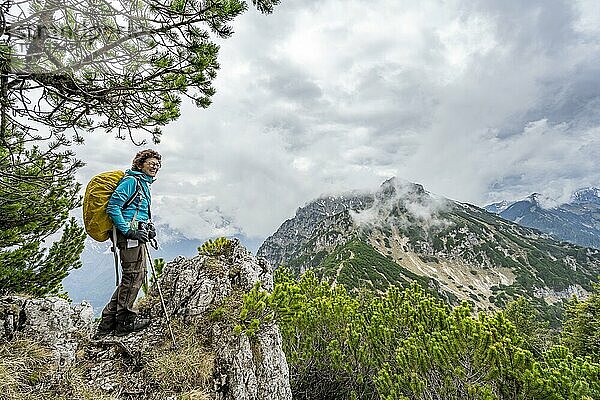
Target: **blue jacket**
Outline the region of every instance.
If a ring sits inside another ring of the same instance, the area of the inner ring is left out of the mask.
[[[130,223],[135,216],[136,221],[142,221],[146,222],[149,220],[151,200],[150,186],[154,179],[140,171],[133,171],[128,169],[125,173],[125,177],[121,180],[109,200],[106,211],[109,216],[118,230],[125,234],[130,228]],[[141,187],[140,193],[127,209],[123,209],[123,205],[136,191],[137,180],[139,180]]]

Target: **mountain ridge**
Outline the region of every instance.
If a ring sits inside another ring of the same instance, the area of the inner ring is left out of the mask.
[[[586,247],[600,248],[600,189],[593,187],[587,187],[576,190],[572,195],[569,202],[549,207],[545,207],[537,201],[531,201],[530,198],[536,199],[535,193],[525,199],[511,202],[505,201],[488,205],[484,207],[487,211],[497,214],[503,218],[540,231],[548,234],[558,240],[565,241]],[[506,204],[503,208],[497,204]]]
[[[543,302],[549,307],[574,293],[584,297],[591,288],[590,282],[600,273],[600,256],[597,251],[555,241],[550,235],[503,219],[477,206],[454,201],[430,194],[421,185],[393,179],[383,183],[376,192],[360,194],[359,201],[329,196],[325,201],[338,204],[328,206],[329,213],[311,213],[324,199],[320,198],[308,203],[263,243],[257,254],[266,258],[276,266],[285,265],[298,274],[308,269],[314,270],[321,276],[346,285],[353,291],[363,286],[379,291],[384,291],[389,284],[406,287],[407,275],[414,281],[417,276],[427,287],[436,291],[438,296],[470,301],[480,309],[494,309],[521,295]],[[373,251],[395,264],[394,269],[378,256]],[[309,214],[311,223],[305,218]]]

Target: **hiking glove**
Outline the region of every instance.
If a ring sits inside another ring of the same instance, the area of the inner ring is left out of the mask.
[[[148,236],[148,232],[145,230],[137,230],[129,229],[125,235],[127,239],[137,240],[143,243],[147,242],[149,240]]]
[[[157,234],[154,226],[152,223],[149,223],[148,226],[148,239],[150,239],[150,240],[155,238]]]

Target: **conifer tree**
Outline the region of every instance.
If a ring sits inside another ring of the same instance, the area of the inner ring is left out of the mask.
[[[593,292],[587,300],[581,301],[574,297],[567,303],[565,313],[565,320],[562,335],[562,341],[574,354],[582,356],[589,356],[595,360],[600,360],[600,284],[596,283],[594,286]]]
[[[69,270],[80,267],[79,256],[83,249],[85,234],[72,218],[67,223],[69,211],[79,205],[78,186],[74,178],[74,171],[81,164],[73,159],[72,153],[60,150],[60,143],[54,142],[45,149],[35,146],[27,148],[23,133],[17,130],[6,130],[0,139],[0,295],[12,293],[20,293],[38,296],[60,293],[62,279],[67,275]],[[44,248],[44,242],[62,229],[62,237],[48,248]]]
[[[79,187],[72,174],[83,164],[75,159],[68,146],[85,141],[82,133],[97,130],[114,133],[117,138],[130,138],[135,144],[144,144],[135,133],[145,133],[158,143],[162,127],[179,117],[182,97],[188,97],[199,107],[208,107],[215,91],[212,84],[219,66],[217,59],[219,47],[214,40],[230,37],[233,31],[229,23],[249,8],[244,0],[7,0],[0,7],[0,185],[0,294],[22,292],[37,295],[60,293],[60,282],[71,269],[80,266],[78,259],[83,247],[84,234],[73,220],[67,222],[69,212],[80,204]],[[251,0],[261,13],[270,13],[279,0]],[[44,241],[52,239],[62,231],[62,238],[45,250]]]
[[[515,327],[523,342],[523,348],[530,350],[534,355],[539,356],[551,347],[552,343],[552,339],[549,327],[549,322],[542,320],[540,313],[529,300],[521,296],[516,300],[508,303],[504,311],[505,315]]]
[[[34,122],[49,127],[52,133],[74,130],[76,141],[83,141],[82,131],[98,130],[115,132],[118,137],[134,139],[137,131],[149,133],[154,141],[158,141],[163,126],[179,117],[182,97],[189,97],[198,107],[208,107],[215,91],[212,84],[219,66],[217,59],[219,47],[214,40],[231,37],[233,30],[229,23],[248,9],[247,3],[242,0],[9,0],[2,3],[0,25],[3,35],[0,43],[1,95],[5,130],[7,120],[19,124],[26,134]],[[263,13],[270,13],[279,0],[253,0],[254,5]]]

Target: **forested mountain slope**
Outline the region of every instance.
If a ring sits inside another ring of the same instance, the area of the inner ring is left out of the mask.
[[[377,192],[325,197],[313,201],[298,210],[294,218],[288,220],[259,248],[258,255],[266,258],[275,265],[285,265],[297,274],[311,268],[319,275],[353,289],[365,288],[383,291],[391,284],[403,287],[414,280],[452,303],[462,300],[472,301],[481,309],[494,309],[521,295],[553,304],[574,294],[585,296],[600,273],[600,254],[597,250],[557,241],[539,231],[515,224],[475,206],[432,195],[417,184],[391,179],[382,184]]]

